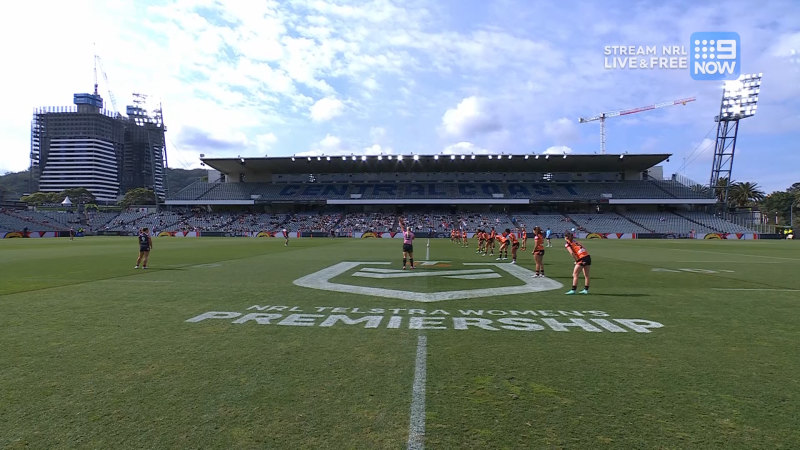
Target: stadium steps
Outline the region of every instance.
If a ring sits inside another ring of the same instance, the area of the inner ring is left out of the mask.
[[[703,227],[709,228],[715,231],[716,232],[723,232],[723,230],[721,230],[711,224],[708,224],[700,222],[690,217],[681,214],[677,212],[672,213],[678,216],[679,216],[688,221],[698,225],[698,226]]]
[[[652,233],[656,232],[654,230],[650,228],[645,226],[641,223],[628,217],[621,214],[619,215],[624,218],[630,222],[647,230]]]

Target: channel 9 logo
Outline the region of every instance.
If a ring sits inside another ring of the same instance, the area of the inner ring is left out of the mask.
[[[695,32],[690,36],[689,57],[689,68],[692,78],[696,80],[733,80],[738,78],[740,73],[741,58],[740,36],[735,32]]]

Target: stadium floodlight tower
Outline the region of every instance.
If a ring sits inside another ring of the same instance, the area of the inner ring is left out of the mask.
[[[709,187],[714,193],[718,188],[722,189],[720,197],[722,207],[727,206],[731,180],[732,168],[740,120],[755,115],[757,108],[757,104],[763,73],[741,75],[739,79],[725,82],[719,114],[715,119],[718,125],[714,156]],[[718,186],[719,182],[723,178],[727,180],[724,186]]]

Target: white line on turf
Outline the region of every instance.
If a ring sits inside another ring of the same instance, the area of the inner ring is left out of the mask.
[[[711,288],[712,290],[729,291],[774,291],[795,292],[800,292],[800,289],[790,289],[768,288]]]
[[[409,435],[407,448],[410,450],[420,450],[424,449],[425,424],[425,404],[426,372],[427,338],[423,334],[418,337],[415,366],[415,372],[412,393],[412,400],[410,414]]]

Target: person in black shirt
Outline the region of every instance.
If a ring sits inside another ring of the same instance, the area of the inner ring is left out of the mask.
[[[140,230],[138,235],[139,251],[139,255],[136,262],[134,269],[138,269],[141,263],[143,269],[147,269],[149,254],[152,248],[152,240],[149,234],[149,229],[145,227]]]

